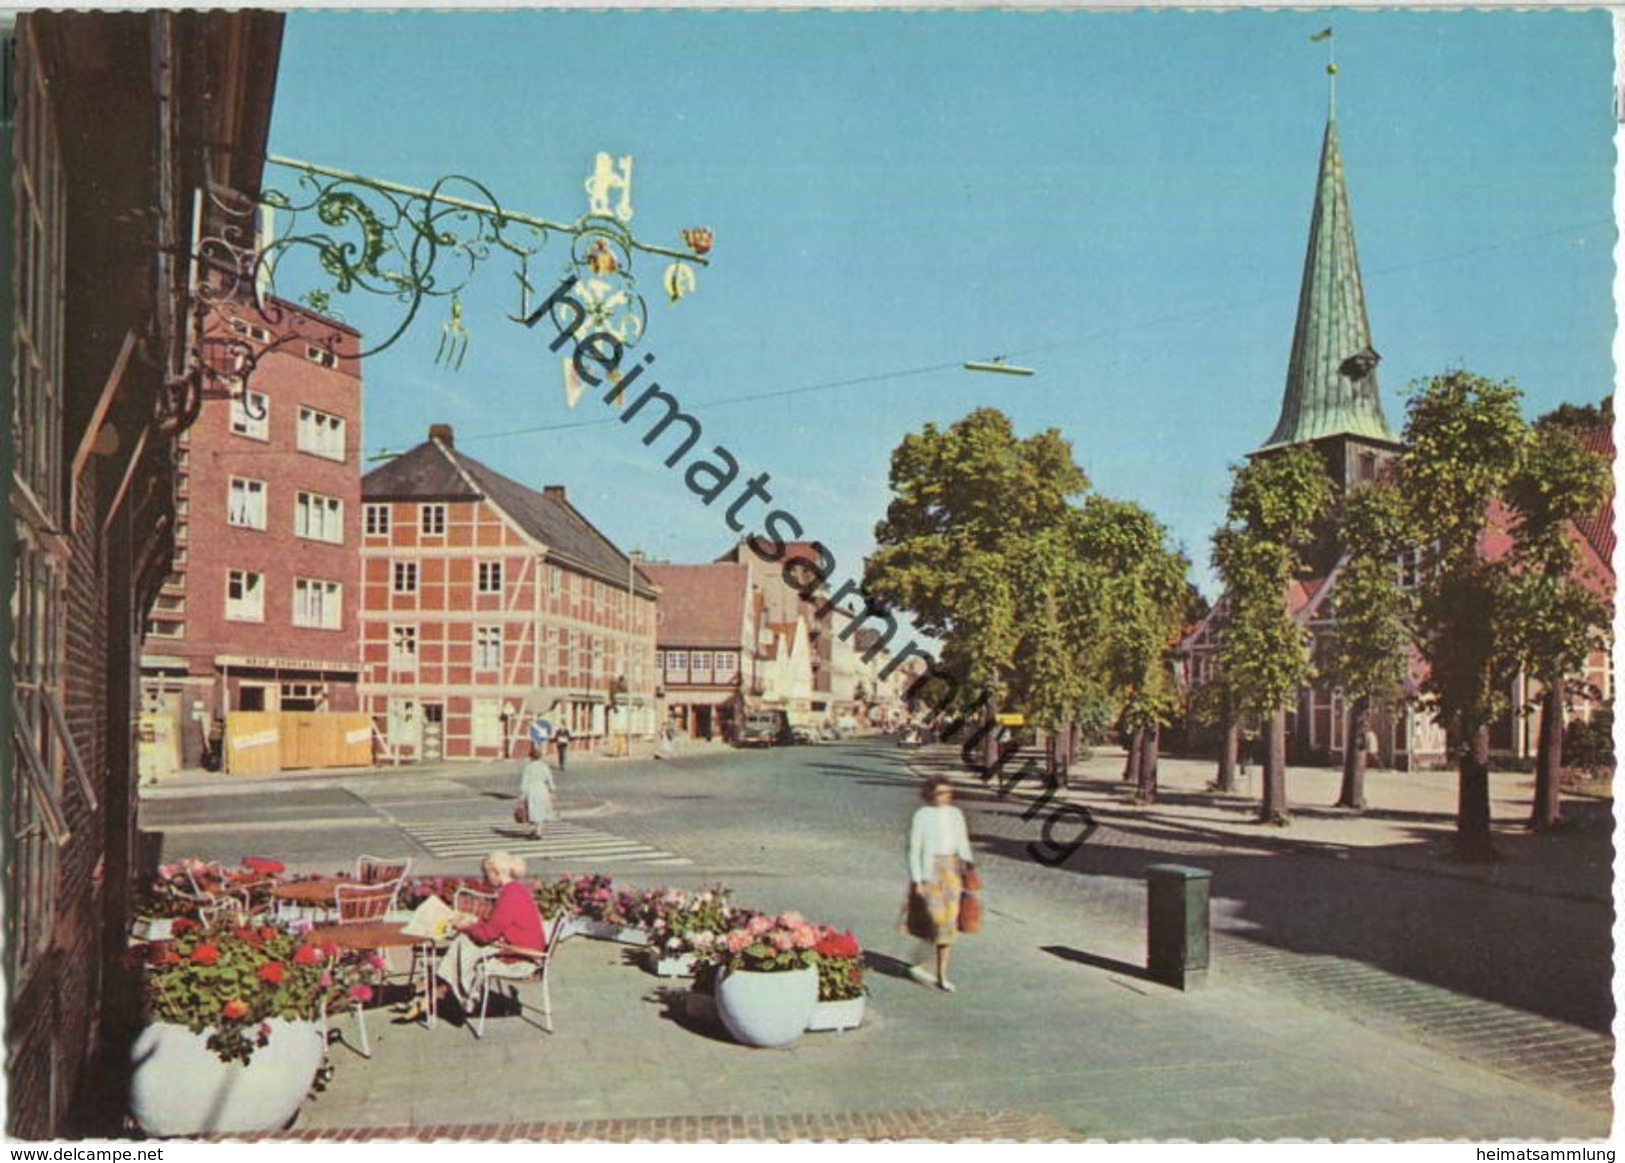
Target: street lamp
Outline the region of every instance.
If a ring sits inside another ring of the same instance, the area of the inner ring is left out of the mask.
[[[1005,357],[999,356],[990,361],[967,361],[962,365],[964,370],[1022,376],[1030,376],[1034,374],[1033,369],[1006,363]]]

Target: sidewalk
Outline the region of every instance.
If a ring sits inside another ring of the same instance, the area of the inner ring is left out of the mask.
[[[1505,890],[1600,903],[1612,903],[1612,800],[1564,795],[1565,828],[1552,834],[1527,830],[1534,776],[1526,773],[1491,773],[1492,830],[1501,859],[1493,864],[1467,864],[1450,859],[1457,804],[1457,775],[1453,770],[1404,772],[1371,768],[1365,776],[1365,812],[1334,807],[1342,781],[1339,769],[1289,766],[1285,777],[1291,822],[1282,828],[1257,822],[1260,773],[1256,766],[1237,778],[1237,791],[1223,794],[1208,790],[1216,774],[1214,761],[1161,757],[1156,804],[1141,806],[1129,801],[1135,786],[1121,779],[1125,753],[1113,748],[1072,765],[1068,789],[1055,792],[1055,801],[1085,807],[1098,822],[1147,822],[1200,842],[1353,861],[1420,874],[1481,882]],[[938,744],[914,752],[911,763],[919,772],[948,774],[963,786],[993,788],[1013,778],[1028,755],[1041,761],[1040,753],[1024,752],[988,784],[962,764],[958,747]],[[1017,799],[1042,799],[1042,776],[1020,780],[1010,790]]]

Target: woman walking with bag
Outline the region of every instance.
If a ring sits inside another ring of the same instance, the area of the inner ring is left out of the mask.
[[[556,791],[551,770],[546,761],[541,747],[533,742],[530,747],[530,759],[523,770],[520,791],[525,818],[522,822],[528,823],[531,838],[540,838],[542,825],[555,817],[554,796]]]
[[[935,946],[935,973],[920,963],[910,966],[910,976],[923,984],[933,984],[950,993],[956,988],[947,975],[951,950],[960,928],[960,907],[968,876],[974,875],[974,866],[964,814],[952,804],[952,784],[945,776],[934,776],[927,780],[921,792],[926,805],[916,810],[911,821],[908,856],[911,884],[908,908],[908,933]]]

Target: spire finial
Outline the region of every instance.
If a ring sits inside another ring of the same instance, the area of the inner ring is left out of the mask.
[[[1326,70],[1328,77],[1328,118],[1335,118],[1335,83],[1338,70],[1335,60],[1335,53],[1332,27],[1328,27],[1308,37],[1311,42],[1326,42],[1328,55]]]

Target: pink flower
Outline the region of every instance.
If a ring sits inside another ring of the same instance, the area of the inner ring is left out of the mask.
[[[773,947],[781,952],[788,952],[793,948],[795,943],[791,932],[783,929],[776,929],[769,936],[769,941]]]
[[[759,914],[754,916],[747,922],[746,930],[752,937],[764,935],[773,929],[774,925],[772,918]]]
[[[368,985],[363,983],[358,983],[350,987],[348,993],[351,998],[360,1002],[365,1003],[371,1000],[373,996],[372,988]]]
[[[729,952],[733,954],[740,954],[751,944],[753,935],[743,930],[736,930],[727,934],[725,939]]]
[[[377,969],[381,969],[385,967],[385,960],[380,954],[373,952],[366,957],[366,964],[371,967]]]
[[[332,973],[324,970],[320,976],[319,983],[322,987],[327,987],[333,985]]]
[[[819,942],[818,932],[810,926],[804,925],[792,930],[792,938],[794,946],[801,949],[808,949],[816,947]]]
[[[781,926],[790,929],[795,929],[807,924],[805,917],[798,912],[788,911],[779,915],[778,922]]]

